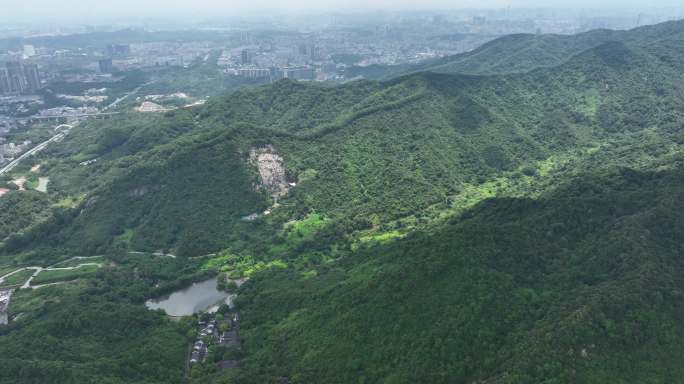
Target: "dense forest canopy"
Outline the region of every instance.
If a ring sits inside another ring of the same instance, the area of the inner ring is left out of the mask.
[[[243,352],[240,368],[221,373],[210,367],[189,381],[225,383],[332,383],[367,382],[406,383],[667,383],[679,380],[684,349],[683,221],[680,217],[684,184],[684,22],[673,22],[623,32],[595,31],[575,36],[519,35],[498,39],[474,51],[381,82],[362,80],[335,87],[287,80],[228,93],[201,105],[151,117],[125,113],[115,120],[90,123],[38,157],[56,183],[51,197],[11,192],[0,201],[13,204],[2,215],[23,215],[27,220],[1,224],[1,270],[30,263],[47,266],[73,256],[103,255],[108,263],[94,275],[49,291],[18,291],[16,310],[27,317],[0,329],[2,382],[37,382],[48,376],[55,382],[181,382],[189,322],[174,323],[141,306],[146,299],[219,271],[250,280],[240,288],[237,304],[242,317]],[[267,189],[257,159],[258,152],[283,161],[285,193]],[[99,160],[88,168],[76,165],[95,157]],[[151,259],[137,253],[160,253]]]

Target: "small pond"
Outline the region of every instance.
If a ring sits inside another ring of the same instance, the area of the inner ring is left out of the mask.
[[[217,290],[217,277],[208,280],[196,283],[186,288],[174,292],[167,296],[147,301],[146,306],[151,310],[162,309],[170,316],[186,316],[216,308],[220,304],[224,303],[231,304],[232,295],[228,293]]]

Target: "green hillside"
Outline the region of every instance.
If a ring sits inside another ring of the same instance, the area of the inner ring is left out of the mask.
[[[682,21],[674,21],[651,26],[646,26],[626,31],[594,30],[574,35],[534,34],[520,34],[505,36],[485,44],[475,50],[414,65],[380,66],[373,66],[365,68],[351,68],[350,76],[362,76],[369,79],[383,79],[415,72],[430,71],[440,73],[454,73],[478,75],[521,73],[540,68],[554,67],[562,64],[583,52],[609,42],[621,42],[631,46],[646,49],[654,48],[659,49],[664,47],[673,48],[676,44],[670,44],[682,40]]]
[[[45,211],[47,210],[49,204],[49,200],[43,193],[32,191],[28,191],[25,193],[11,192],[0,200],[0,241],[13,234],[23,231],[29,227],[42,217],[47,215]]]
[[[361,80],[336,87],[283,80],[272,85],[241,89],[198,106],[152,117],[133,114],[77,128],[62,142],[39,156],[56,187],[49,198],[72,199],[40,224],[12,234],[2,247],[1,265],[28,263],[47,266],[70,255],[105,255],[109,266],[67,293],[63,300],[25,292],[23,308],[33,322],[0,329],[6,352],[31,339],[47,340],[41,356],[54,349],[61,357],[40,367],[40,375],[59,373],[55,382],[74,382],[93,375],[111,382],[174,382],[181,368],[169,369],[183,354],[183,334],[188,324],[173,325],[156,312],[140,314],[144,300],[220,271],[251,278],[238,292],[244,350],[241,368],[220,375],[209,365],[192,381],[238,383],[410,383],[677,383],[684,350],[681,253],[684,140],[684,23],[674,22],[623,32],[599,31],[576,36],[511,36],[441,65],[449,70],[417,72],[382,82]],[[258,153],[267,154],[268,167],[282,157],[283,183],[290,188],[275,200],[260,176]],[[26,351],[16,358],[0,358],[0,368],[9,367],[10,383],[26,377],[20,366],[33,356]],[[112,326],[115,334],[98,344],[93,339],[106,311],[124,319]],[[140,320],[139,342],[115,336]],[[76,346],[83,344],[99,359],[97,363],[86,362]],[[145,340],[161,343],[144,366]],[[80,317],[75,316],[80,305],[90,305]],[[78,370],[70,374],[63,368],[77,363]],[[89,166],[78,165],[93,158],[99,161]]]
[[[580,178],[538,199],[497,198],[485,201],[435,232],[414,234],[389,246],[372,247],[319,269],[315,278],[277,269],[252,282],[241,294],[247,353],[245,368],[237,383],[277,382],[277,377],[289,377],[294,382],[468,383],[472,382],[503,383],[626,383],[667,382],[683,374],[679,358],[684,352],[681,245],[684,224],[680,216],[684,183],[682,171],[653,173],[625,171],[598,177]]]
[[[104,251],[116,236],[127,234],[134,250],[175,249],[192,256],[229,248],[237,236],[232,226],[243,226],[239,218],[268,208],[266,198],[252,192],[256,178],[247,158],[250,150],[268,144],[281,155],[290,178],[299,181],[272,218],[254,224],[260,237],[288,221],[315,212],[344,223],[365,222],[359,229],[370,227],[378,231],[410,231],[454,208],[459,209],[474,191],[481,190],[471,203],[507,190],[511,195],[526,196],[543,190],[572,170],[572,166],[549,173],[564,162],[592,161],[586,156],[604,151],[608,142],[634,140],[628,136],[648,132],[679,152],[676,126],[684,106],[680,66],[614,41],[586,51],[561,66],[522,74],[484,77],[427,73],[410,75],[384,83],[359,82],[336,88],[284,81],[271,86],[235,92],[196,111],[194,115],[173,113],[160,122],[138,128],[127,139],[105,147],[104,159],[110,158],[91,197],[84,200],[73,225],[61,230],[52,246],[72,243],[78,253],[91,254]],[[649,164],[650,158],[638,157],[613,159],[596,166]],[[150,145],[134,145],[143,134],[167,144],[126,156]]]

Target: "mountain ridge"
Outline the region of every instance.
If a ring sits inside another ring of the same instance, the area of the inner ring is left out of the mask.
[[[161,313],[144,311],[141,304],[147,299],[217,272],[250,279],[237,290],[243,351],[219,351],[213,356],[241,358],[240,368],[221,373],[210,363],[194,369],[188,381],[207,383],[421,382],[515,384],[676,382],[683,373],[679,359],[684,353],[684,288],[682,254],[684,184],[684,22],[613,33],[623,40],[591,41],[578,53],[562,44],[554,48],[567,57],[551,67],[532,68],[520,55],[503,55],[527,70],[500,74],[500,53],[491,53],[492,73],[411,73],[383,82],[364,80],[334,87],[288,81],[234,92],[195,107],[144,119],[125,114],[118,124],[103,122],[89,126],[89,135],[71,135],[53,151],[51,169],[57,179],[82,181],[81,186],[64,186],[64,194],[83,195],[72,207],[60,209],[46,223],[7,239],[1,259],[48,264],[73,254],[103,255],[112,263],[94,279],[54,289],[66,295],[50,299],[44,310],[25,310],[32,323],[17,323],[0,346],[0,356],[20,356],[1,360],[16,378],[32,354],[16,346],[39,334],[39,354],[53,356],[39,368],[42,376],[58,371],[57,382],[70,382],[64,367],[85,357],[72,347],[89,336],[78,332],[79,326],[93,333],[103,315],[78,312],[80,302],[92,303],[135,325],[137,317],[147,333],[179,335],[192,326],[164,320]],[[183,356],[182,339],[166,340],[164,352],[112,338],[115,358],[89,343],[87,347],[110,359],[100,365],[79,364],[78,379],[99,369],[110,382],[145,381],[134,360],[121,357],[127,349],[159,356]],[[260,173],[252,154],[265,149],[281,162],[289,193],[274,200],[259,184]],[[169,361],[146,364],[152,382],[173,382]],[[89,169],[75,165],[96,151],[99,161]],[[158,251],[175,257],[144,258],[141,254]],[[501,41],[480,51],[483,56]]]

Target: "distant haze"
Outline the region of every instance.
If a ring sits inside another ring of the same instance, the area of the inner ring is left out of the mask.
[[[113,0],[106,1],[94,0],[0,0],[0,19],[13,21],[52,18],[79,19],[83,22],[88,22],[88,18],[96,19],[126,17],[149,18],[175,16],[198,17],[222,15],[237,15],[247,13],[294,13],[332,11],[351,12],[369,10],[443,9],[524,7],[569,8],[619,8],[644,9],[659,7],[682,6],[681,0],[548,0],[387,0],[216,0]]]

